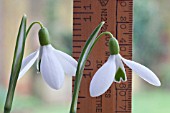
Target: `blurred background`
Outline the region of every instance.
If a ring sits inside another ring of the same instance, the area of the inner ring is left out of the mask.
[[[169,24],[170,17],[169,13],[170,7],[169,8],[170,0],[134,0],[134,24],[133,47],[133,60],[139,62],[144,65],[151,68],[159,77],[162,83],[162,87],[155,87],[150,85],[144,81],[134,74],[133,75],[133,107],[132,109],[133,113],[166,113],[170,112],[169,106],[170,102],[170,86],[169,82],[170,78],[169,74],[170,68],[170,22]],[[27,14],[28,18],[28,25],[33,21],[39,20],[48,28],[51,36],[52,44],[57,48],[71,55],[72,51],[72,5],[73,5],[71,0],[25,0],[13,0],[15,1],[0,0],[0,69],[0,112],[2,112],[4,103],[5,101],[8,83],[12,62],[16,38],[19,24],[23,13]],[[37,73],[35,66],[30,69],[22,79],[18,82],[17,86],[14,100],[12,113],[53,113],[57,112],[64,113],[68,112],[71,98],[71,78],[67,77],[65,83],[64,88],[58,91],[53,90],[48,87],[44,82],[40,74],[34,74]],[[37,34],[39,27],[37,24],[31,31],[27,39],[25,55],[26,56],[38,48],[38,41]]]

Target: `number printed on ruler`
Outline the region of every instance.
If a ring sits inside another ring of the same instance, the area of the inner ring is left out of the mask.
[[[120,52],[122,56],[128,59],[132,59],[132,32],[133,10],[133,0],[74,0],[73,3],[73,57],[78,60],[83,47],[87,39],[96,26],[102,21],[105,21],[105,23],[100,32],[106,31],[111,31],[118,40],[120,45]],[[131,113],[131,92],[132,88],[131,83],[132,82],[131,71],[126,65],[125,67],[128,81],[120,84],[113,83],[111,87],[107,91],[106,93],[101,96],[94,98],[90,97],[89,90],[89,85],[92,78],[94,74],[106,61],[110,54],[108,48],[109,36],[105,36],[97,42],[96,46],[93,49],[87,61],[86,66],[84,71],[79,95],[77,112],[80,113]],[[74,86],[74,79],[73,77],[73,88]]]

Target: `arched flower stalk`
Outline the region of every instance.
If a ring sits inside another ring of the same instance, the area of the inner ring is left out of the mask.
[[[110,32],[103,32],[97,37],[98,34],[100,30],[104,23],[105,22],[101,22],[98,26],[92,33],[88,39],[83,49],[79,59],[78,62],[78,64],[76,72],[76,79],[74,85],[74,89],[71,107],[70,109],[70,113],[76,113],[77,106],[77,102],[79,91],[81,81],[83,74],[84,67],[88,57],[93,47],[98,40],[104,35],[109,35],[110,37],[109,44],[110,54],[111,54],[108,60],[96,73],[92,79],[91,83],[90,84],[90,95],[93,97],[99,96],[106,92],[113,82],[119,82],[123,81],[123,82],[127,80],[126,75],[125,69],[123,65],[122,61],[129,67],[138,74],[142,78],[146,81],[153,85],[158,86],[162,85],[161,84],[159,80],[155,74],[150,70],[144,66],[140,64],[133,61],[128,60],[122,57],[119,53],[119,45],[117,40],[113,36]]]

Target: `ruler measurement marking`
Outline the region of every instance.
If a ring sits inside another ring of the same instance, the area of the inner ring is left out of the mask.
[[[73,55],[75,53],[79,53],[80,54],[82,52],[78,51],[73,51]]]
[[[73,26],[77,25],[81,25],[81,23],[73,23]]]
[[[79,34],[73,34],[74,37],[81,37],[83,35]]]
[[[74,46],[73,44],[73,48],[81,48],[81,46],[76,46],[78,45]]]
[[[75,14],[93,14],[93,12],[72,12]]]
[[[74,0],[74,3],[78,2],[76,3],[81,3],[81,0]]]
[[[75,39],[72,41],[77,42],[86,42],[86,40],[75,40]]]
[[[81,20],[81,18],[77,17],[75,17],[77,18],[73,17],[73,20]]]
[[[81,28],[76,28],[78,29],[74,28],[72,29],[75,31],[81,31]]]
[[[119,24],[120,23],[120,24],[125,23],[130,23],[132,22],[117,22],[119,21],[115,22]]]
[[[81,6],[73,6],[73,8],[81,8]]]

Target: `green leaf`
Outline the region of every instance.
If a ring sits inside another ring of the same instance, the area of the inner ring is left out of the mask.
[[[13,98],[16,85],[17,81],[21,66],[24,53],[25,44],[26,38],[26,16],[25,14],[22,18],[20,26],[18,33],[15,49],[13,61],[11,73],[9,85],[6,101],[4,109],[4,113],[9,113],[11,109],[12,105]]]
[[[76,79],[74,87],[74,91],[73,95],[72,102],[70,110],[70,113],[76,113],[77,103],[78,95],[80,87],[81,80],[83,75],[83,71],[85,66],[85,64],[90,53],[94,45],[98,39],[96,39],[97,36],[100,30],[104,23],[105,22],[101,22],[95,29],[90,36],[86,42],[81,54],[79,59],[77,68],[76,73]]]

